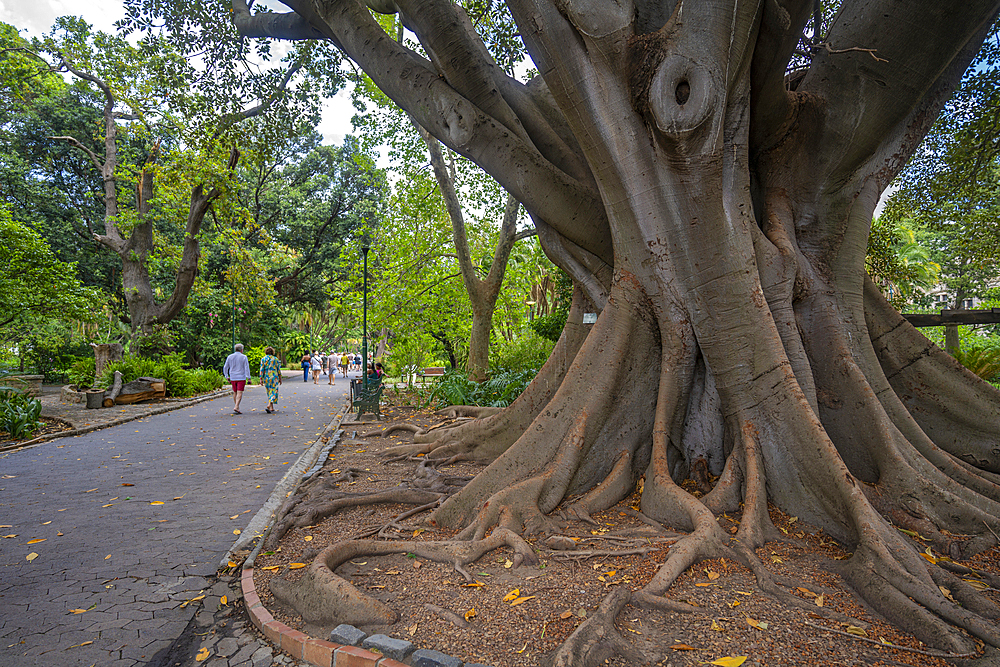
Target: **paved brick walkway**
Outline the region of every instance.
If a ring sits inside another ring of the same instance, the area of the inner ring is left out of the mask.
[[[239,596],[239,579],[216,579],[216,567],[237,536],[268,498],[276,484],[345,403],[347,383],[341,379],[335,387],[296,382],[288,376],[277,415],[264,414],[263,389],[253,386],[244,399],[242,416],[232,415],[230,398],[223,397],[78,436],[61,438],[0,455],[0,537],[0,550],[0,663],[6,667],[188,665],[207,637],[220,647],[204,665],[236,667],[290,663],[255,638],[244,618],[230,611]]]

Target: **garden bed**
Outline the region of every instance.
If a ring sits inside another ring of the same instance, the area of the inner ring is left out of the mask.
[[[539,557],[538,565],[515,567],[512,549],[497,548],[466,567],[472,582],[450,565],[406,553],[352,558],[335,572],[363,592],[387,605],[401,615],[398,623],[365,629],[411,641],[418,647],[438,650],[465,660],[505,667],[536,665],[597,611],[600,602],[616,588],[640,589],[656,573],[676,539],[629,537],[644,528],[635,492],[618,505],[593,517],[598,525],[568,521],[561,534],[570,540],[570,551],[549,548],[546,535],[526,538]],[[850,556],[823,532],[770,507],[772,522],[789,537],[784,541],[769,542],[757,552],[766,569],[786,583],[782,588],[803,601],[801,606],[790,605],[760,591],[751,572],[731,559],[706,560],[688,569],[668,591],[665,598],[689,605],[695,612],[651,611],[628,605],[616,616],[616,631],[651,664],[694,665],[729,656],[748,656],[745,666],[814,664],[946,666],[946,662],[929,654],[925,645],[882,620],[864,606],[826,566]],[[324,547],[349,538],[372,538],[379,534],[388,542],[428,545],[453,537],[453,533],[422,524],[419,515],[392,523],[410,504],[347,507],[310,525],[289,530],[277,545],[259,554],[254,569],[257,593],[275,618],[314,637],[327,638],[331,627],[307,623],[296,611],[277,602],[269,586],[276,577],[294,583],[309,571],[307,566]],[[354,469],[357,473],[337,487],[352,494],[391,489],[413,478],[414,462],[386,463],[383,450],[412,440],[408,432],[381,437],[382,429],[401,422],[426,428],[447,421],[439,415],[400,405],[385,408],[386,421],[347,426],[343,440],[324,465],[322,475],[334,478]],[[998,549],[993,549],[965,565],[998,575]],[[482,468],[474,463],[462,462],[439,468],[446,475],[473,476]],[[722,529],[735,534],[740,515],[720,517]],[[613,665],[640,664],[620,658],[610,658]],[[994,603],[1000,601],[995,590],[989,593]],[[587,552],[620,552],[614,555]]]

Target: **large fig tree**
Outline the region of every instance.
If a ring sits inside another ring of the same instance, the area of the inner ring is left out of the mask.
[[[438,140],[480,165],[521,202],[534,219],[546,251],[576,282],[575,300],[563,337],[538,378],[511,407],[495,415],[418,436],[409,450],[436,460],[458,457],[490,462],[481,473],[432,513],[432,524],[465,529],[460,537],[488,545],[519,544],[515,535],[551,528],[556,506],[581,517],[613,505],[643,480],[641,510],[652,519],[691,531],[634,601],[654,604],[679,573],[701,558],[735,554],[752,565],[755,549],[774,534],[767,510],[768,501],[832,534],[852,551],[841,572],[872,607],[933,646],[963,654],[982,641],[994,661],[1000,642],[996,610],[950,573],[929,563],[892,524],[918,530],[941,552],[959,558],[995,544],[1000,512],[1000,394],[965,371],[906,323],[865,276],[864,257],[872,214],[881,193],[919,144],[988,33],[998,13],[997,1],[844,0],[824,30],[815,30],[813,1],[506,0],[539,77],[525,85],[502,73],[464,9],[448,0],[284,0],[291,13],[251,13],[243,0],[233,0],[233,19],[244,36],[329,40]],[[397,43],[371,12],[395,13],[419,40],[422,54]],[[711,491],[698,499],[676,483],[692,473],[719,475]],[[743,507],[736,540],[720,529],[714,515]],[[333,585],[323,569],[340,561],[329,554],[310,570],[318,592]],[[572,638],[555,662],[578,661],[593,643]],[[600,312],[595,324],[583,324],[583,312]],[[941,594],[945,583],[959,604]]]

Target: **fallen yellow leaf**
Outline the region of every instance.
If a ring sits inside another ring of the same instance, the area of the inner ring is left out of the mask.
[[[260,569],[267,570],[273,572],[275,572],[281,567],[277,565],[273,565],[275,566],[265,566],[260,568]]]
[[[798,592],[799,591],[808,597],[809,597],[813,598],[817,596],[817,594],[805,588],[801,587],[797,587]]]
[[[860,636],[867,637],[867,634],[865,630],[857,626],[849,625],[846,630],[847,633],[854,635]]]
[[[237,567],[238,564],[236,562],[232,561],[228,561],[228,567],[232,568]]]
[[[208,658],[210,654],[210,650],[206,647],[202,647],[196,655],[194,659],[198,662],[202,662]]]
[[[679,643],[670,646],[670,648],[676,651],[689,651],[698,650],[693,647],[683,643]]]
[[[522,596],[524,597],[519,597],[512,602],[511,602],[510,606],[516,606],[528,601],[537,597],[538,596]]]
[[[51,519],[50,521],[43,522],[41,525],[48,525],[52,523]]]
[[[710,662],[709,664],[716,665],[719,667],[738,667],[746,661],[748,656],[727,656]]]
[[[699,583],[695,583],[696,587],[708,587],[713,585],[712,583],[706,582],[701,582]]]
[[[724,631],[724,627],[719,624],[714,618],[711,625],[711,629],[715,631]]]
[[[163,505],[165,504],[164,501],[152,501],[151,500],[150,505]]]
[[[559,618],[564,620],[569,618],[573,616],[573,612],[569,610],[564,610],[559,616]]]
[[[989,587],[987,584],[981,581],[972,579],[963,579],[963,581],[970,585],[975,589],[980,591],[988,589]]]
[[[25,544],[29,545],[38,543],[46,541],[47,538],[38,538],[36,539],[32,539]]]
[[[239,535],[241,534],[241,531],[239,529],[235,529],[232,534]]]
[[[708,571],[707,574],[708,579],[712,581],[716,580],[720,577],[719,573],[712,571]]]
[[[226,595],[223,595],[220,600],[220,604],[224,606],[228,604],[228,599]]]
[[[509,602],[519,597],[520,593],[519,589],[514,589],[509,592],[503,597],[503,602]]]
[[[819,595],[815,597],[814,601],[817,606],[822,607],[824,606],[825,596],[823,595]]]
[[[30,552],[26,557],[26,561],[30,562],[37,558],[39,555],[35,552]]]
[[[477,615],[476,609],[472,608],[471,607],[464,615],[464,617],[466,621],[470,621],[471,619]]]
[[[73,648],[86,646],[94,643],[91,639],[90,641],[86,641],[76,645],[73,645],[67,648]]]
[[[81,614],[86,612],[88,610],[84,609],[70,609],[69,612],[73,614]]]
[[[504,568],[506,569],[510,569],[511,568],[513,564],[512,560],[508,559],[507,559],[504,564]]]
[[[107,560],[111,558],[112,556],[112,554],[108,554],[105,558],[104,560]]]
[[[310,536],[306,536],[302,539],[304,539],[304,541],[312,541],[314,537]]]
[[[484,585],[483,583],[477,580],[473,583],[468,583],[461,585],[464,587],[483,587]]]
[[[750,617],[746,617],[746,621],[750,626],[760,630],[765,630],[769,627],[767,622],[759,621]]]
[[[307,566],[303,563],[293,562],[288,565],[288,568],[292,570],[296,569],[300,569],[305,567]]]

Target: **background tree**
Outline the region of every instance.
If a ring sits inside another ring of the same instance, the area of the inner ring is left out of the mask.
[[[699,559],[725,555],[752,567],[762,587],[796,605],[804,602],[780,590],[754,553],[774,534],[767,501],[828,532],[854,554],[837,568],[873,608],[935,647],[966,654],[985,644],[984,661],[996,661],[1000,644],[995,611],[951,573],[928,561],[896,526],[919,530],[934,548],[956,559],[997,543],[989,524],[1000,511],[1000,449],[995,448],[1000,396],[909,327],[864,275],[865,248],[878,196],[913,153],[981,47],[998,12],[998,4],[844,0],[828,23],[814,22],[813,2],[621,2],[510,0],[506,6],[540,76],[526,83],[507,75],[490,55],[493,40],[461,5],[428,0],[371,3],[378,12],[395,12],[420,41],[420,51],[400,45],[358,0],[322,5],[289,2],[292,13],[252,12],[243,0],[234,0],[231,15],[243,36],[331,41],[368,74],[379,88],[442,143],[478,164],[526,207],[550,258],[575,279],[575,301],[562,337],[545,368],[515,403],[497,415],[422,435],[402,452],[441,462],[459,456],[492,463],[433,512],[431,524],[462,529],[459,538],[478,540],[496,525],[506,528],[481,549],[504,540],[530,554],[515,533],[558,529],[548,514],[558,505],[582,518],[619,501],[643,478],[641,509],[649,518],[693,532],[673,546],[664,567],[639,592],[619,592],[607,605],[616,613],[627,600],[656,606],[675,577]],[[610,614],[592,619],[553,657],[556,664],[584,664],[600,623],[605,637],[615,636]],[[286,600],[333,596],[337,582],[322,553]],[[721,475],[709,494],[697,498],[676,484],[694,468]],[[723,532],[714,515],[743,509],[736,536]],[[962,607],[942,595],[943,584],[963,598]],[[583,325],[583,312],[599,313],[595,324]],[[381,602],[366,599],[367,611],[381,610]]]
[[[919,242],[930,250],[932,259],[941,266],[941,277],[954,296],[949,306],[959,309],[970,296],[982,297],[1000,273],[1000,109],[1000,38],[995,26],[924,142],[895,182],[899,188],[889,199],[884,215],[891,224],[907,221],[918,232]]]

